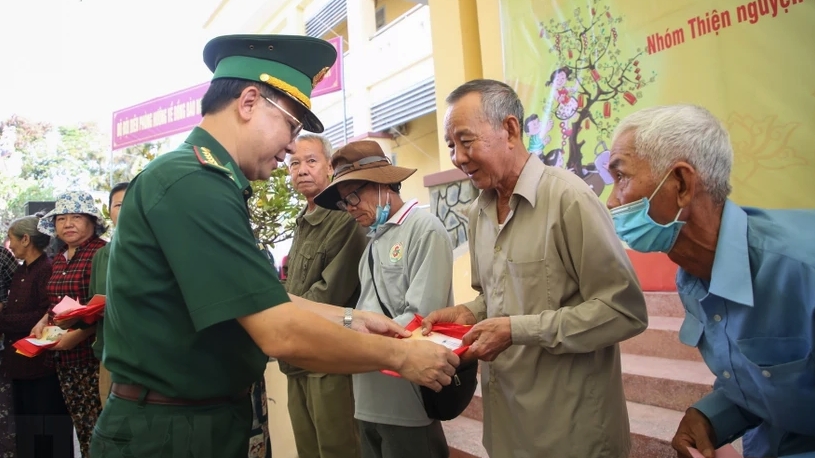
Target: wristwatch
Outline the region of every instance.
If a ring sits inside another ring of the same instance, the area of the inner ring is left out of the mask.
[[[353,317],[353,309],[351,308],[345,308],[345,313],[343,319],[343,325],[347,328],[351,328],[352,321]]]

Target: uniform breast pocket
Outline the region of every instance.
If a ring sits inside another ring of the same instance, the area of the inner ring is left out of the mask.
[[[504,307],[504,312],[510,315],[535,314],[547,309],[551,309],[549,295],[545,259],[527,261],[507,261],[507,272]]]
[[[815,359],[807,339],[790,337],[761,337],[738,340],[737,345],[740,351],[747,361],[747,372],[757,387],[769,415],[769,422],[776,427],[806,435],[815,435],[815,395]]]
[[[296,272],[301,275],[305,275],[313,265],[313,262],[316,256],[316,252],[299,252],[297,258],[297,265]],[[289,273],[291,274],[292,269],[289,269]]]

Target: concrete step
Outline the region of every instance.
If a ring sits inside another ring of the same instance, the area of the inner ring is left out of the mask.
[[[683,412],[630,402],[627,405],[629,416],[631,440],[631,452],[628,458],[675,458],[677,455],[670,444],[674,434],[683,415]]]
[[[684,308],[677,293],[675,292],[644,292],[649,317],[652,316],[658,316],[680,318],[684,318],[685,313]]]
[[[450,458],[488,458],[487,453],[482,444],[482,438],[483,426],[482,422],[461,416],[450,421],[442,422],[443,427],[450,451]]]
[[[623,353],[638,355],[690,361],[702,361],[701,355],[697,349],[683,344],[679,341],[678,335],[683,319],[677,317],[649,316],[649,324],[647,329],[642,333],[621,343],[620,346]]]
[[[625,394],[628,401],[680,411],[684,410],[704,396],[711,392],[715,377],[703,362],[689,361],[628,354],[623,353],[621,359]]]

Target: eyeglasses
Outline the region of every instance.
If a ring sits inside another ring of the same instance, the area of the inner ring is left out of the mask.
[[[343,211],[347,211],[347,206],[357,206],[360,202],[360,197],[357,193],[372,182],[367,182],[360,186],[336,203],[336,205],[339,209]]]
[[[296,117],[291,114],[281,106],[272,100],[266,97],[263,97],[264,99],[282,112],[294,121],[294,124],[291,128],[291,133],[293,139],[302,131],[303,125]]]

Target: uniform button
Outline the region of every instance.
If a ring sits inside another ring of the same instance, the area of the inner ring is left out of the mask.
[[[717,314],[713,316],[714,320],[714,321],[719,322],[721,321],[722,317],[719,315]]]
[[[67,273],[67,272],[64,271],[62,274],[63,276],[68,274]]]
[[[771,377],[771,373],[767,370],[763,370],[762,373],[762,374],[765,378],[769,378]]]
[[[728,371],[724,371],[723,374],[724,378],[728,379],[732,376],[731,375]]]
[[[496,246],[494,249],[495,254],[496,253],[499,253],[501,251],[501,247],[500,246]]]
[[[26,279],[21,279],[21,282],[24,282],[25,280]]]

